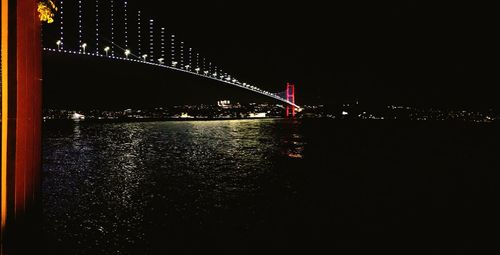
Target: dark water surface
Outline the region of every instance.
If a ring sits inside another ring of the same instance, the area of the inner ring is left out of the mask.
[[[79,122],[48,122],[44,124],[43,210],[43,230],[48,252],[55,254],[213,254],[290,254],[315,254],[321,251],[331,254],[355,254],[380,251],[403,254],[467,254],[495,241],[500,215],[498,208],[500,138],[497,125],[417,122],[344,122],[324,120],[236,120],[230,121],[115,123]]]

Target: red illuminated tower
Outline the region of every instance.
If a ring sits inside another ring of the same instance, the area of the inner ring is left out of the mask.
[[[295,85],[288,83],[287,82],[286,97],[287,101],[292,102],[294,105],[295,103]],[[287,105],[286,110],[286,117],[295,117],[295,107],[292,105]]]

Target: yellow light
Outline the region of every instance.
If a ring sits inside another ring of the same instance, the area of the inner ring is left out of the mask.
[[[55,5],[52,0],[49,0],[48,3],[42,2],[40,2],[39,1],[37,11],[38,9],[40,21],[44,21],[50,24],[54,22],[54,12],[58,11],[57,10],[57,8]]]
[[[1,27],[1,47],[2,60],[1,64],[2,72],[2,120],[1,149],[1,226],[2,238],[6,222],[7,212],[7,148],[8,114],[8,14],[9,16],[8,7],[8,0],[2,0]]]

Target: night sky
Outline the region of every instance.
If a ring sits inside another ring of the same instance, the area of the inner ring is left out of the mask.
[[[141,9],[145,19],[152,18],[191,47],[208,57],[229,73],[237,75],[240,80],[249,82],[273,92],[284,90],[287,81],[297,85],[297,100],[299,104],[335,104],[357,100],[367,104],[399,104],[428,107],[457,108],[500,109],[500,102],[494,92],[499,83],[494,74],[498,64],[491,49],[497,42],[493,19],[493,8],[457,2],[439,4],[416,1],[398,1],[381,3],[377,1],[335,1],[231,1],[227,0],[203,1],[172,1],[130,0],[131,10]],[[45,106],[50,107],[102,107],[149,106],[188,103],[213,103],[220,98],[241,101],[270,101],[252,93],[225,87],[217,83],[165,70],[127,63],[116,64],[112,62],[78,57],[45,55]]]

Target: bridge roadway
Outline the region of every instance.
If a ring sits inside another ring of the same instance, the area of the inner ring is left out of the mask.
[[[189,74],[208,79],[224,83],[244,89],[272,98],[294,107],[300,111],[302,108],[298,105],[283,98],[275,94],[258,88],[250,85],[229,79],[220,78],[215,76],[206,74],[203,72],[195,72],[181,68],[176,67],[163,64],[146,61],[139,59],[130,58],[113,56],[108,56],[100,54],[94,53],[86,53],[75,51],[61,49],[43,48],[44,51],[51,52],[61,53],[66,54],[83,55],[95,57],[106,58],[116,60],[126,61],[149,65],[168,69]]]

